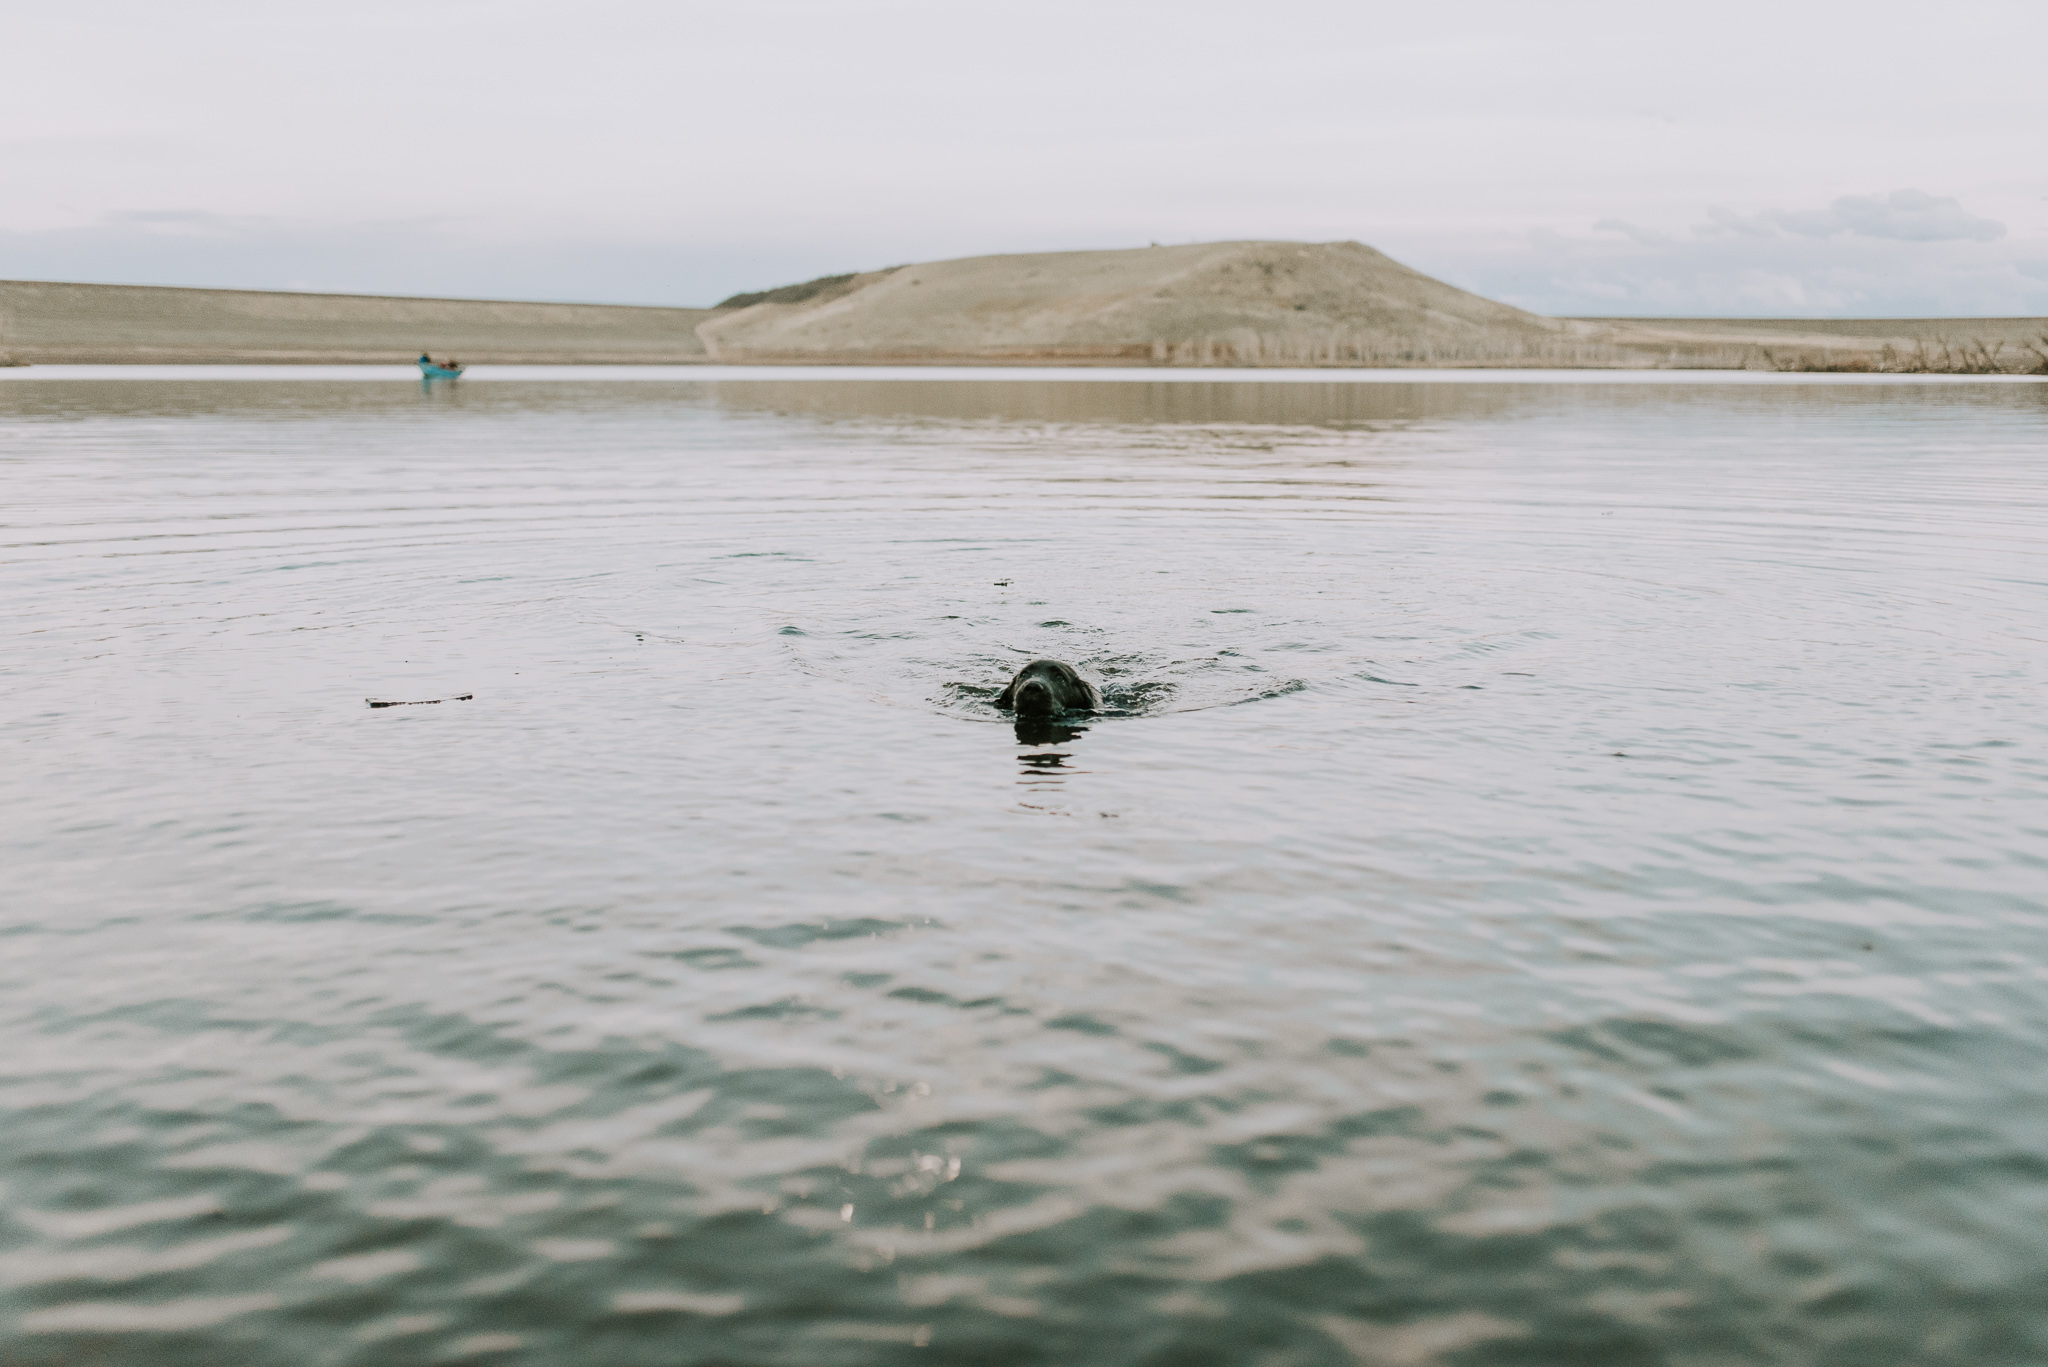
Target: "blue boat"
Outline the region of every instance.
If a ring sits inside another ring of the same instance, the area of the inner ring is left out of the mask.
[[[451,367],[441,365],[434,362],[427,356],[423,354],[417,362],[424,378],[456,378],[463,374],[466,367],[458,365]]]

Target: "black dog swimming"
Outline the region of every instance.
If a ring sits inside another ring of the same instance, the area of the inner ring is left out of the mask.
[[[1068,664],[1042,658],[1023,666],[993,703],[997,708],[1014,712],[1019,719],[1044,719],[1068,712],[1095,712],[1101,709],[1101,695]]]

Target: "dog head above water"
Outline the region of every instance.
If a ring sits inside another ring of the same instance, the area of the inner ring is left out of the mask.
[[[1101,705],[1100,694],[1070,666],[1058,661],[1043,659],[1024,665],[994,702],[997,708],[1014,711],[1019,717],[1048,717],[1062,712],[1097,711]]]

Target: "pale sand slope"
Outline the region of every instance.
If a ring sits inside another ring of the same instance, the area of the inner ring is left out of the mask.
[[[714,313],[710,310],[0,281],[0,358],[33,363],[408,363],[423,350],[475,363],[618,363],[703,362],[707,356],[693,329]]]
[[[1715,337],[1700,346],[1625,325],[1549,319],[1457,289],[1402,265],[1364,244],[1251,241],[1124,250],[979,257],[909,266],[858,276],[796,303],[762,302],[720,313],[697,329],[715,361],[937,361],[1282,365],[1438,364],[1501,365],[1654,363],[1678,346],[1739,365],[1741,348]]]

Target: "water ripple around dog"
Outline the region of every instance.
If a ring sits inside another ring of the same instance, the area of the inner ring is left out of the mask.
[[[2039,391],[2005,388],[894,382],[58,382],[0,381],[0,622],[8,637],[0,805],[0,1283],[10,1364],[882,1364],[1912,1362],[1921,1367],[2043,1360],[2048,1040],[2048,738],[2039,711],[2048,478]],[[1068,658],[1105,687],[1107,716],[1021,736],[987,702],[1019,663]],[[472,700],[371,711],[365,697]]]

